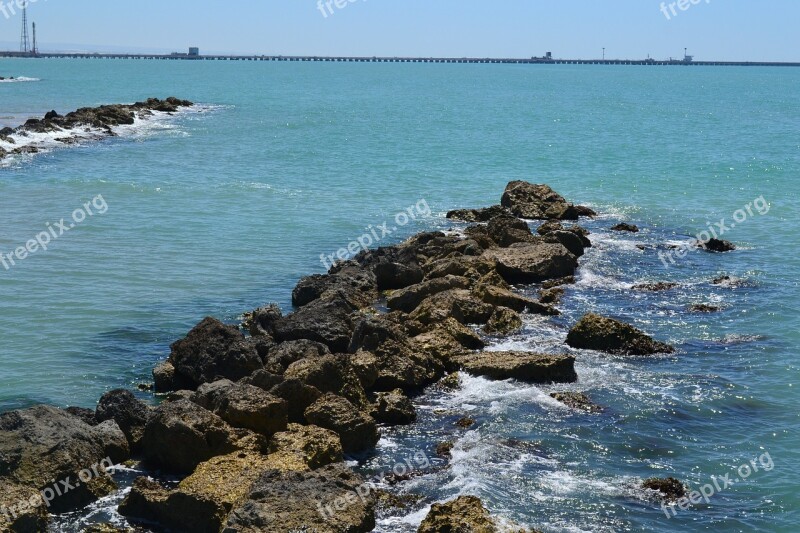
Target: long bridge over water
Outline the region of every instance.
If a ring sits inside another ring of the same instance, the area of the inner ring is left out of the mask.
[[[501,58],[389,57],[301,56],[247,55],[210,55],[162,54],[54,53],[42,53],[0,52],[0,57],[13,58],[133,60],[179,60],[202,61],[260,61],[283,62],[346,62],[369,63],[452,63],[489,64],[527,64],[550,65],[629,65],[652,66],[750,66],[773,67],[800,67],[800,62],[745,62],[668,60],[578,59],[532,58]]]

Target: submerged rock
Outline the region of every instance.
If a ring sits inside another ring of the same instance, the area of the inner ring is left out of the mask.
[[[686,496],[687,492],[686,488],[681,481],[672,477],[667,478],[649,478],[642,483],[642,488],[648,490],[656,492],[660,498],[668,502],[674,502]]]
[[[571,329],[567,337],[567,344],[574,348],[596,350],[614,354],[629,355],[649,355],[659,353],[671,353],[675,351],[673,347],[667,344],[656,341],[643,332],[627,324],[589,312]]]
[[[625,232],[637,233],[640,231],[638,226],[631,224],[622,222],[616,225],[611,228],[612,231]]]
[[[577,375],[574,368],[575,358],[569,355],[538,354],[525,352],[482,352],[455,357],[455,360],[463,370],[471,374],[497,380],[514,379],[531,383],[570,383],[577,380]]]
[[[697,245],[707,251],[720,253],[725,252],[732,251],[736,250],[736,246],[732,242],[724,240],[716,239],[710,239],[709,241],[697,243],[699,244]]]
[[[688,308],[689,311],[695,313],[713,313],[721,311],[722,307],[708,304],[691,304]]]
[[[680,284],[673,282],[648,282],[646,283],[637,284],[632,287],[632,290],[655,292],[670,290],[678,287]]]
[[[554,392],[549,395],[554,399],[573,409],[580,410],[592,413],[597,413],[602,412],[602,408],[592,402],[588,396],[582,393],[570,392]]]

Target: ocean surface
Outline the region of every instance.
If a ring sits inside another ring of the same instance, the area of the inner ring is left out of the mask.
[[[0,254],[7,254],[63,220],[76,225],[8,270],[0,263],[0,411],[37,404],[92,407],[104,391],[149,382],[153,365],[168,356],[169,346],[206,315],[235,323],[243,312],[272,301],[289,311],[291,289],[301,276],[324,271],[319,255],[330,254],[414,205],[431,207],[380,241],[391,245],[420,230],[460,228],[443,218],[448,209],[496,204],[508,180],[548,183],[571,201],[592,205],[601,215],[587,224],[595,247],[581,261],[577,283],[567,289],[560,318],[529,318],[523,333],[494,341],[492,348],[563,352],[567,329],[590,309],[628,321],[679,348],[673,356],[628,359],[577,350],[578,384],[546,388],[466,377],[460,392],[430,391],[416,400],[421,422],[411,427],[387,429],[375,454],[357,459],[364,474],[380,472],[421,449],[432,465],[389,490],[426,497],[398,516],[381,516],[378,532],[413,532],[432,502],[464,494],[479,495],[493,514],[549,532],[639,532],[643,531],[800,532],[799,310],[800,122],[800,69],[764,68],[282,63],[19,59],[0,62],[0,76],[24,76],[24,81],[0,84],[0,125],[14,125],[45,112],[175,95],[201,104],[194,109],[120,129],[118,137],[15,158],[0,167]],[[634,489],[645,477],[674,475],[698,489],[728,475],[741,479],[686,510],[666,511]],[[672,262],[667,248],[720,223],[739,250],[724,255],[695,251]],[[584,391],[605,410],[595,416],[568,410],[548,397],[554,390]],[[80,531],[85,523],[107,518],[113,497],[90,511],[57,521],[57,531]],[[674,280],[678,288],[655,293],[631,290],[635,283]],[[449,468],[434,453],[435,444],[456,441]],[[638,235],[609,231],[620,220],[641,226]],[[453,422],[466,414],[478,421],[471,430],[457,429]],[[690,313],[692,303],[722,307],[714,314]],[[710,283],[723,274],[732,278],[722,285]]]

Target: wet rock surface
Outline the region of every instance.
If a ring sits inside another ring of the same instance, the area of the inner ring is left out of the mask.
[[[573,348],[597,350],[613,354],[628,355],[650,355],[660,353],[671,353],[675,351],[673,347],[667,344],[656,341],[643,332],[625,323],[593,313],[589,313],[583,317],[570,331],[567,338],[567,344]]]

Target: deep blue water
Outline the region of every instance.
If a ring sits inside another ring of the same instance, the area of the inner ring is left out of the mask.
[[[481,496],[493,513],[548,531],[797,531],[800,525],[798,470],[798,296],[797,221],[800,166],[800,70],[759,68],[654,68],[582,66],[264,63],[30,60],[5,60],[0,74],[31,77],[40,81],[0,84],[2,122],[15,123],[44,112],[173,95],[201,103],[199,110],[134,128],[113,139],[15,160],[0,170],[0,253],[8,253],[98,195],[108,207],[9,270],[0,269],[0,410],[42,403],[91,407],[105,390],[149,381],[152,365],[169,354],[168,346],[207,314],[233,322],[244,311],[274,300],[289,310],[291,288],[300,276],[323,271],[318,256],[331,253],[424,198],[432,211],[382,241],[389,245],[418,230],[449,227],[442,214],[448,209],[496,204],[506,183],[514,178],[549,184],[571,200],[592,205],[603,215],[589,224],[596,246],[583,260],[577,285],[568,289],[561,318],[529,321],[524,332],[495,347],[561,351],[568,326],[589,309],[622,318],[679,347],[675,356],[629,359],[577,351],[579,382],[568,389],[587,392],[606,412],[593,416],[567,411],[547,397],[552,388],[468,378],[458,394],[433,391],[418,399],[420,424],[386,431],[377,455],[362,465],[368,470],[384,468],[420,446],[430,454],[437,441],[457,439],[451,467],[399,487],[435,500],[466,492]],[[674,475],[698,488],[767,453],[774,464],[671,519],[632,489],[643,477]],[[666,268],[657,256],[666,243],[688,238],[762,197],[768,203],[723,235],[741,248],[732,254],[693,253]],[[382,522],[381,531],[412,531],[427,510],[423,507]],[[646,293],[630,290],[634,282],[669,279],[682,284],[672,292]],[[456,433],[451,421],[467,412],[479,422],[473,431]],[[643,228],[638,235],[612,233],[607,229],[622,219]],[[723,306],[721,313],[692,314],[687,307],[697,302]],[[709,283],[721,273],[740,279],[732,288]]]

